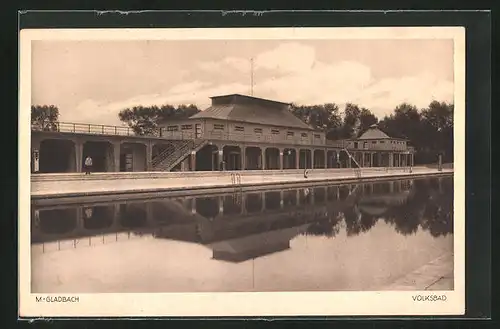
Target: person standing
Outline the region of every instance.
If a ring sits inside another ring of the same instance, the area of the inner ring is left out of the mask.
[[[85,160],[85,173],[86,175],[90,174],[92,165],[92,158],[89,156],[87,156]]]

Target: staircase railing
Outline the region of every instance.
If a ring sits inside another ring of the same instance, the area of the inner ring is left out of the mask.
[[[155,161],[153,164],[153,168],[156,170],[169,171],[188,156],[190,152],[199,150],[203,146],[208,142],[205,140],[190,140],[184,142],[173,150],[169,149],[164,151],[161,156],[158,160],[156,160],[159,156],[155,157]]]
[[[181,145],[180,146],[175,144],[174,148],[168,148],[164,150],[157,155],[152,159],[152,166],[155,167],[157,166],[173,153],[174,153],[181,148],[185,147],[187,145],[193,142],[190,140],[188,141],[182,141]]]

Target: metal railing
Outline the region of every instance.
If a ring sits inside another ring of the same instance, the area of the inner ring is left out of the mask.
[[[344,147],[345,147],[353,151],[371,151],[369,150],[378,151],[407,151],[409,150],[407,146],[396,145],[390,144],[376,144],[358,145],[358,147],[354,147],[353,145],[347,145],[347,143],[346,142]],[[359,142],[357,143],[361,143],[363,142]]]
[[[161,152],[152,159],[152,165],[153,167],[157,167],[157,166],[171,155],[186,149],[188,145],[189,145],[191,141],[186,141],[179,145],[173,145],[173,148],[167,148]]]
[[[142,136],[135,133],[133,129],[129,127],[119,126],[105,125],[82,123],[56,122],[52,124],[44,127],[40,127],[36,125],[31,125],[31,130],[34,131],[60,132],[90,134],[95,135],[106,135],[129,136]],[[153,131],[145,136],[149,136],[160,137],[160,129],[154,129]]]
[[[189,140],[178,146],[174,149],[169,148],[165,150],[154,158],[152,164],[154,169],[166,170],[166,171],[170,170],[174,167],[188,155],[191,151],[195,151],[207,143],[206,139],[197,141]]]
[[[231,173],[231,181],[233,185],[241,185],[241,174],[239,173]]]
[[[258,142],[274,144],[304,145],[313,146],[324,146],[344,149],[348,149],[352,151],[364,151],[368,150],[377,151],[407,151],[414,154],[415,149],[411,146],[400,146],[387,143],[383,145],[378,143],[374,144],[369,143],[363,146],[363,142],[358,142],[358,148],[353,148],[348,140],[332,140],[310,136],[305,138],[270,134],[257,134],[231,133],[223,131],[207,131],[197,133],[191,130],[168,131],[165,127],[156,128],[143,135],[139,135],[131,127],[84,123],[54,122],[41,127],[33,123],[30,130],[35,131],[58,132],[100,135],[133,136],[144,137],[152,137],[173,140],[184,140],[207,139],[252,142]]]
[[[325,140],[321,138],[307,137],[308,138],[285,136],[281,134],[277,135],[271,134],[262,134],[258,133],[252,134],[238,133],[234,133],[219,131],[211,130],[213,131],[207,131],[203,134],[203,138],[219,140],[241,141],[248,142],[255,142],[264,143],[279,144],[302,145],[308,145],[325,146]]]

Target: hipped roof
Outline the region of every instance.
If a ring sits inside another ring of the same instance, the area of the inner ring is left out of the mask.
[[[206,119],[226,120],[282,127],[288,127],[309,130],[315,130],[295,116],[288,108],[289,104],[253,97],[236,94],[231,95],[212,97],[212,106],[192,116],[192,120],[201,118]]]

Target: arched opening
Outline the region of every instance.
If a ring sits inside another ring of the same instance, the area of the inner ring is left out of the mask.
[[[312,162],[312,158],[311,151],[307,149],[301,149],[299,152],[299,169],[311,168]]]
[[[279,191],[273,192],[275,191],[271,192],[266,192],[265,195],[265,208],[268,210],[272,210],[279,209],[281,205],[281,196]]]
[[[171,224],[175,223],[180,222],[186,218],[182,214],[182,210],[178,208],[174,199],[167,199],[163,202],[160,201],[156,202],[151,202],[151,207],[152,219],[156,222],[163,224]],[[188,214],[187,211],[186,209],[186,214]]]
[[[299,196],[300,204],[303,205],[307,205],[311,204],[312,200],[312,189],[310,188],[299,189]]]
[[[77,208],[64,208],[66,209],[61,209],[39,210],[39,225],[41,232],[47,234],[60,235],[69,233],[73,231],[76,227]]]
[[[266,162],[266,168],[264,169],[272,170],[276,170],[280,169],[279,149],[275,148],[268,148],[265,150]]]
[[[146,145],[141,143],[124,143],[121,145],[120,156],[120,171],[127,172],[139,172],[146,171],[147,167],[146,150]],[[159,148],[156,148],[158,153]]]
[[[75,144],[71,140],[55,139],[47,139],[40,142],[39,159],[39,173],[53,173],[76,172],[76,167]]]
[[[338,166],[337,152],[335,151],[327,151],[327,168],[337,168]]]
[[[129,204],[120,204],[120,222],[123,227],[128,228],[136,228],[145,226],[147,223],[147,218],[146,203],[133,203]]]
[[[318,188],[314,188],[314,203],[317,204],[325,203],[326,194],[326,190],[324,187],[320,187]]]
[[[336,200],[337,188],[333,186],[329,186],[328,188],[327,186],[326,197],[329,202],[330,201]]]
[[[104,229],[110,227],[113,223],[113,210],[114,212],[113,206],[97,206],[93,207],[82,207],[83,224],[84,228],[88,230],[95,230]]]
[[[214,197],[208,197],[204,198],[196,198],[196,212],[202,216],[209,219],[213,219],[219,215],[219,208],[218,199]]]
[[[379,160],[381,161],[380,166],[383,167],[389,167],[390,165],[390,158],[389,153],[381,153],[380,156],[381,159]]]
[[[246,166],[245,166],[247,170],[258,170],[262,169],[262,153],[261,148],[257,147],[249,146],[250,147],[246,147],[245,152]]]
[[[245,202],[246,209],[248,213],[254,213],[261,212],[262,210],[262,206],[263,202],[262,198],[262,194],[258,193],[250,193],[246,195],[246,204]]]
[[[345,185],[341,186],[340,186],[338,191],[340,200],[344,200],[348,197],[349,193],[349,187]]]
[[[83,164],[88,155],[92,160],[92,172],[102,172],[113,171],[113,146],[110,142],[92,141],[88,141],[83,144],[83,154],[82,158]]]
[[[323,150],[314,150],[314,168],[325,168],[325,151]]]
[[[296,166],[296,149],[286,148],[283,153],[283,169],[297,169]]]
[[[380,167],[379,154],[375,153],[373,153],[372,152],[371,157],[373,161],[372,166],[375,167]]]
[[[371,154],[369,153],[365,153],[364,156],[364,166],[367,167],[371,167],[373,166],[371,162]]]
[[[219,169],[218,148],[216,145],[212,145],[208,144],[198,151],[196,155],[196,171],[213,171]]]
[[[224,215],[229,215],[240,214],[241,212],[241,195],[236,193],[235,194],[227,195],[223,197],[223,201]]]
[[[223,147],[223,157],[225,164],[225,169],[228,170],[241,170],[241,151],[240,147],[236,146],[227,145]]]
[[[296,206],[297,204],[297,199],[296,194],[297,196],[297,190],[287,190],[283,192],[283,202],[285,207],[288,206]]]
[[[408,161],[407,160],[407,155],[405,154],[399,154],[401,155],[397,154],[401,157],[401,162],[400,166],[407,166]]]
[[[362,167],[363,165],[362,159],[363,161],[362,153],[358,152],[355,152],[353,155],[353,160],[352,167],[355,168]]]
[[[350,159],[348,153],[345,151],[343,150],[339,152],[339,158],[340,168],[347,168],[349,167],[349,163]]]

